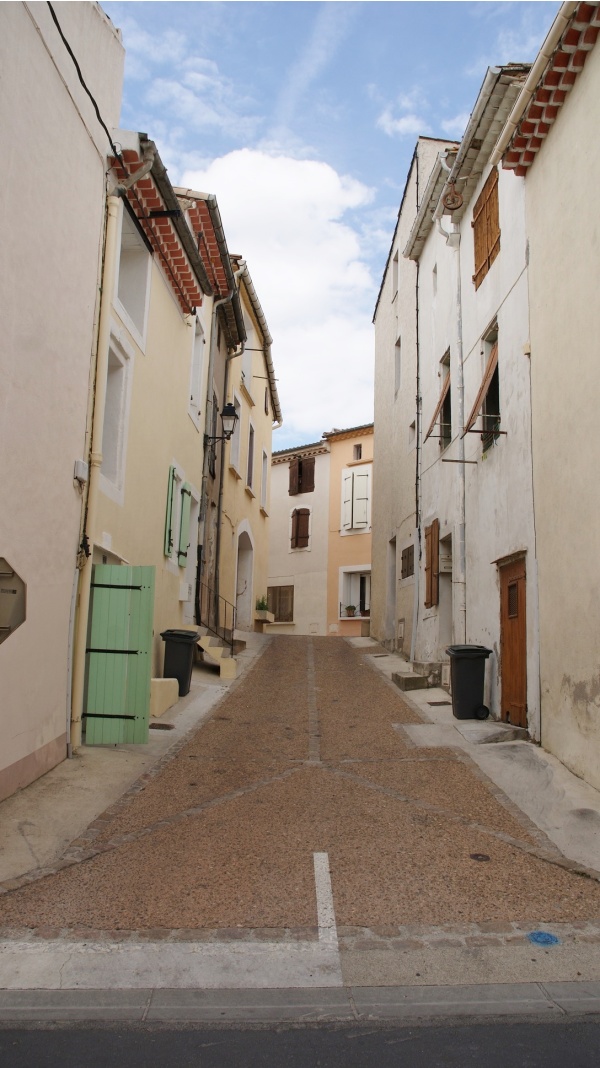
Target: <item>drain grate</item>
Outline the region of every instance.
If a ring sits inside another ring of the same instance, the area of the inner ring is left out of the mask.
[[[380,658],[387,657],[391,654],[379,653],[381,654],[373,654],[373,658]]]
[[[452,702],[445,700],[440,700],[438,701],[430,701],[426,703],[431,706],[450,706]]]
[[[174,724],[158,722],[152,722],[148,724],[150,729],[161,730],[173,730],[175,725]]]

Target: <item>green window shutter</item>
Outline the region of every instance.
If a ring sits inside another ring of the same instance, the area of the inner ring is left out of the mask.
[[[169,470],[168,489],[167,495],[165,523],[164,546],[164,555],[170,557],[173,547],[173,500],[175,481],[175,469],[172,465]]]
[[[186,565],[189,546],[191,501],[191,488],[188,482],[183,484],[181,491],[181,513],[178,552],[178,564],[182,567]]]

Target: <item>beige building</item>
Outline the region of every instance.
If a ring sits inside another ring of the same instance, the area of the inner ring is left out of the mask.
[[[600,263],[596,182],[600,160],[600,143],[596,134],[600,120],[600,49],[596,43],[600,27],[600,5],[563,3],[497,147],[495,159],[524,179],[529,265],[533,472],[539,579],[539,619],[542,745],[595,788],[600,788],[600,674],[598,652],[600,625],[600,508],[596,486],[600,462],[595,399],[598,393],[597,356],[600,316],[597,294]]]
[[[2,344],[0,348],[0,394],[2,398],[0,508],[0,732],[0,800],[33,780],[67,757],[69,738],[72,630],[77,586],[82,494],[87,476],[86,425],[97,333],[98,281],[104,237],[107,140],[47,4],[8,3],[0,5],[0,62],[3,90],[0,99],[0,122],[7,161],[2,182],[3,234],[0,250],[0,306],[2,310]],[[59,27],[72,49],[109,131],[118,124],[124,59],[120,35],[96,3],[56,4]],[[66,176],[76,161],[76,178]]]
[[[273,458],[272,485],[272,523],[269,558],[268,603],[273,620],[265,626],[269,632],[326,635],[360,635],[368,632],[370,607],[372,472],[373,466],[373,423],[368,425],[325,433],[320,442],[277,452]]]
[[[271,352],[272,338],[246,262],[234,257],[233,263],[243,319],[245,339],[238,352],[230,353],[227,358],[224,393],[228,402],[234,406],[237,417],[234,433],[230,441],[224,444],[225,454],[222,484],[220,488],[218,512],[219,548],[219,594],[235,607],[236,628],[241,631],[253,629],[256,602],[267,594],[272,433],[283,424]]]

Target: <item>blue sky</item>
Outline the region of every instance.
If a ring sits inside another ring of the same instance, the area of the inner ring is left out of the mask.
[[[146,132],[155,140],[173,183],[217,194],[230,250],[245,256],[274,339],[273,353],[285,423],[273,440],[274,449],[319,439],[323,431],[372,421],[373,335],[372,314],[410,161],[418,134],[460,139],[489,64],[533,60],[560,5],[554,2],[211,2],[184,2],[102,2],[102,7],[122,31],[126,57],[122,127]]]

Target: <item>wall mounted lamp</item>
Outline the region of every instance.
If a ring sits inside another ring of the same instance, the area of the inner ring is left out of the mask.
[[[229,401],[224,407],[221,413],[221,417],[223,429],[223,434],[219,436],[211,436],[207,434],[204,435],[204,445],[218,441],[226,441],[230,440],[233,434],[239,417],[234,405]]]

